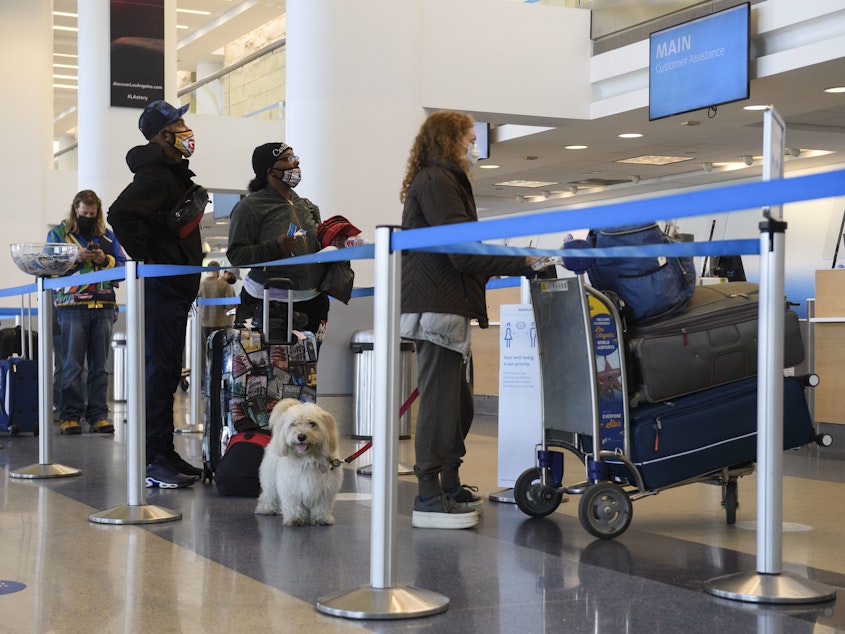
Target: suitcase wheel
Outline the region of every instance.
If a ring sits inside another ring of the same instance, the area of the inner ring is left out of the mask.
[[[631,499],[621,486],[610,482],[599,482],[587,488],[579,503],[579,519],[584,529],[594,536],[603,539],[611,539],[623,533],[628,527],[631,521],[633,508]]]

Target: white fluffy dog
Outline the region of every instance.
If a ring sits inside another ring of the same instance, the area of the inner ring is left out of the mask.
[[[339,442],[336,422],[330,414],[313,403],[305,403],[287,397],[275,405],[270,416],[272,439],[266,448],[259,472],[261,491],[254,513],[271,515],[282,513],[284,526],[333,525],[332,509],[343,479],[342,462],[337,455]]]

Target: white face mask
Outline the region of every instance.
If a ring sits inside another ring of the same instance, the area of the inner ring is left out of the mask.
[[[473,143],[467,147],[467,157],[472,165],[476,165],[479,159],[480,153],[477,143]]]

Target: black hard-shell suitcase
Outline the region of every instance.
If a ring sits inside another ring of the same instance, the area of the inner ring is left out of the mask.
[[[206,343],[206,374],[204,387],[205,405],[203,456],[205,478],[210,479],[236,433],[259,430],[269,432],[269,415],[276,403],[283,398],[294,398],[304,401],[316,402],[317,374],[317,348],[315,334],[306,332],[295,332],[289,327],[284,340],[268,340],[266,332],[271,322],[264,316],[265,332],[243,326],[221,329],[211,334]],[[290,284],[289,280],[268,280],[268,285],[284,288]],[[265,290],[265,307],[269,291],[269,286]],[[290,303],[288,324],[292,323]]]
[[[631,458],[640,471],[647,489],[652,490],[676,484],[733,466],[756,461],[757,437],[757,377],[752,377],[658,404],[646,404],[631,411]],[[783,427],[784,449],[798,448],[814,440],[814,431],[801,382],[792,376],[784,379]]]
[[[0,358],[8,358],[14,355],[23,356],[34,359],[37,355],[38,333],[27,329],[23,334],[20,326],[0,329]],[[32,340],[32,350],[29,350],[29,340],[31,334]]]
[[[698,286],[684,311],[655,323],[630,326],[625,334],[632,406],[644,402],[659,402],[756,375],[757,371],[758,301],[759,289],[757,284],[746,282],[729,282],[715,285]],[[786,308],[784,322],[784,367],[792,367],[804,361],[804,350],[797,313]]]

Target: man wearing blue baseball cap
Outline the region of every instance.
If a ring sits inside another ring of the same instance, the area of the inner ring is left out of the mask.
[[[194,135],[182,119],[189,106],[175,107],[163,100],[149,103],[139,118],[139,129],[149,143],[130,149],[125,159],[135,177],[109,208],[108,219],[121,244],[132,259],[146,263],[201,266],[203,257],[201,234],[198,226],[183,236],[166,223],[193,184],[194,173],[188,167],[188,159],[194,152]],[[183,460],[175,450],[173,438],[174,428],[173,412],[174,396],[181,378],[187,316],[199,288],[200,274],[187,274],[175,276],[144,278],[145,320],[146,434],[146,483],[148,487],[177,488],[189,486],[203,473],[201,469]]]

